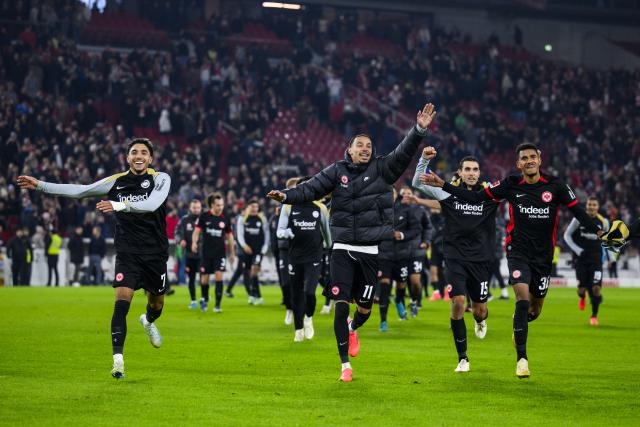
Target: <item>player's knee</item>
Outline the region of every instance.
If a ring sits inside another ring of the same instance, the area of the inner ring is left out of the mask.
[[[346,322],[349,315],[349,304],[345,301],[337,301],[335,305],[335,322],[342,321]]]
[[[539,317],[540,313],[540,311],[538,310],[533,310],[528,313],[528,322],[531,322],[535,320]]]
[[[370,313],[371,312],[371,308],[366,308],[359,306],[357,306],[357,311],[361,313],[362,314],[366,315]]]
[[[478,307],[473,307],[473,313],[474,319],[478,322],[480,322],[484,320],[488,317],[488,310],[486,306],[482,306]]]

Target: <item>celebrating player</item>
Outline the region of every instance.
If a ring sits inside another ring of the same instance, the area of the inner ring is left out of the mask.
[[[142,288],[147,291],[148,302],[146,313],[140,316],[140,321],[153,346],[157,348],[161,346],[162,338],[154,322],[162,313],[166,283],[168,251],[168,241],[166,233],[166,209],[165,202],[170,190],[171,180],[168,174],[148,168],[153,159],[153,146],[148,139],[137,138],[128,143],[127,152],[128,171],[110,176],[89,185],[59,184],[40,181],[30,176],[19,176],[17,182],[21,189],[34,190],[53,195],[74,198],[107,196],[107,200],[102,200],[95,206],[103,213],[115,212],[117,224],[115,239],[116,255],[115,278],[113,285],[115,289],[115,303],[111,326],[113,361],[112,376],[117,379],[124,378],[123,349],[127,331],[126,318],[135,290]]]
[[[304,338],[313,339],[314,331],[312,318],[315,311],[316,301],[315,293],[320,275],[323,252],[323,247],[327,248],[331,246],[331,241],[328,209],[320,202],[314,201],[299,204],[295,206],[287,205],[282,208],[279,219],[277,234],[278,238],[285,238],[290,240],[287,266],[292,294],[295,332],[294,342],[301,342]],[[305,182],[309,178],[305,177],[298,180],[296,185]]]
[[[562,205],[567,206],[580,223],[584,225],[589,232],[596,233],[600,237],[603,233],[580,206],[572,189],[557,178],[541,173],[541,152],[536,145],[529,143],[522,143],[516,149],[517,160],[516,165],[522,174],[509,176],[504,180],[476,192],[447,183],[432,172],[420,176],[420,182],[441,188],[448,193],[473,203],[478,203],[488,200],[498,201],[502,199],[508,200],[510,204],[510,222],[508,226],[508,235],[505,242],[510,276],[508,281],[513,287],[516,297],[516,304],[513,322],[514,340],[517,352],[516,375],[520,378],[528,378],[530,374],[526,349],[529,322],[534,320],[540,315],[545,297],[548,291],[553,253],[555,247],[558,209]]]
[[[232,265],[235,260],[235,251],[234,238],[229,220],[223,215],[224,205],[223,196],[219,193],[212,193],[207,198],[208,211],[202,213],[198,219],[192,238],[192,251],[197,253],[200,235],[203,231],[202,248],[202,264],[200,269],[201,285],[201,294],[200,307],[203,312],[207,311],[209,299],[209,274],[215,274],[215,305],[213,310],[217,313],[221,312],[221,302],[223,291],[223,274],[226,268],[225,239],[229,250],[229,260]]]
[[[575,266],[578,283],[579,307],[581,311],[585,309],[585,295],[588,291],[592,307],[591,325],[598,326],[598,311],[602,298],[601,294],[603,253],[603,249],[597,235],[586,230],[586,227],[573,218],[564,234],[565,241],[577,258]],[[588,197],[586,207],[587,213],[605,233],[609,231],[609,221],[598,213],[600,205],[596,197]]]
[[[367,135],[359,134],[352,138],[346,151],[344,160],[336,162],[297,187],[283,191],[272,190],[266,196],[284,203],[294,205],[317,200],[328,193],[332,193],[330,218],[332,239],[334,243],[331,258],[331,276],[330,293],[336,301],[334,327],[342,368],[341,381],[352,381],[352,369],[348,358],[358,356],[360,346],[356,330],[369,318],[376,286],[378,244],[383,240],[393,238],[393,203],[391,186],[405,171],[435,115],[433,104],[428,104],[417,114],[417,124],[391,153],[385,156],[374,157],[372,140]],[[353,320],[348,323],[349,303],[355,300],[357,307]]]
[[[188,285],[190,300],[189,309],[193,309],[197,308],[196,296],[195,281],[200,265],[200,257],[199,253],[192,250],[192,239],[194,230],[198,219],[201,213],[202,207],[200,200],[194,199],[189,203],[189,212],[180,219],[176,227],[175,234],[175,239],[185,251],[186,270],[188,277]]]
[[[443,251],[445,259],[447,280],[451,287],[449,294],[452,299],[451,314],[451,328],[458,355],[458,363],[455,372],[468,372],[470,368],[467,352],[467,337],[464,317],[466,294],[470,296],[475,324],[475,333],[478,338],[483,339],[487,331],[486,319],[488,315],[487,303],[495,234],[496,214],[500,201],[487,200],[474,203],[464,202],[442,189],[427,186],[420,183],[419,177],[425,173],[431,160],[435,157],[437,152],[434,147],[425,147],[413,177],[413,186],[439,202],[445,219],[443,242]],[[460,161],[457,173],[459,177],[455,185],[474,191],[483,188],[484,184],[480,184],[480,163],[475,157],[467,156]]]
[[[244,266],[244,274],[245,286],[248,290],[248,300],[249,304],[258,305],[263,304],[260,290],[259,275],[262,259],[269,247],[270,241],[268,222],[263,214],[259,211],[259,202],[255,199],[250,200],[245,214],[238,219],[237,232],[239,244],[242,251],[240,261]]]

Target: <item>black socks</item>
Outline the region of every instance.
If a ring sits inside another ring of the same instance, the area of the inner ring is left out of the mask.
[[[344,302],[337,302],[335,305],[334,330],[341,362],[345,363],[349,362],[348,352],[349,332],[347,321],[349,313],[349,304]]]
[[[370,310],[368,314],[363,314],[356,310],[354,317],[351,323],[351,329],[355,331],[358,328],[364,324],[368,319],[370,316],[371,312]]]
[[[115,303],[111,324],[112,346],[113,354],[122,354],[127,331],[126,317],[130,307],[130,302],[125,300],[117,300]]]
[[[220,307],[223,291],[223,281],[216,281],[215,284],[215,305],[216,307]]]
[[[381,321],[387,321],[387,316],[390,299],[391,289],[391,283],[380,283],[379,305]]]
[[[460,319],[450,319],[451,329],[453,333],[454,341],[458,355],[458,360],[468,359],[466,354],[467,348],[467,338],[466,327],[465,323],[464,318]]]
[[[515,311],[513,321],[513,329],[514,337],[517,353],[517,360],[523,358],[527,359],[526,346],[528,331],[528,318],[530,302],[527,300],[516,301]]]
[[[150,306],[152,305],[147,304],[146,320],[150,323],[153,323],[156,319],[160,317],[162,312],[162,307],[158,310],[155,309]]]

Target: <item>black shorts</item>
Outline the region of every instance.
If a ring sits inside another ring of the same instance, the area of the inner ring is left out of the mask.
[[[206,275],[213,274],[218,271],[222,272],[226,271],[226,257],[222,256],[215,257],[211,257],[203,258],[201,264],[200,273]]]
[[[593,286],[602,286],[602,263],[584,262],[580,262],[579,260],[576,264],[576,277],[578,281],[578,287],[585,288],[589,288]]]
[[[550,280],[551,264],[546,265],[532,262],[522,257],[518,257],[508,256],[507,258],[509,273],[509,284],[512,285],[520,283],[528,284],[530,293],[537,298],[544,298],[548,291]]]
[[[244,264],[246,268],[248,268],[252,266],[260,266],[263,258],[263,255],[259,253],[254,253],[252,254],[243,254],[241,260]]]
[[[144,289],[155,295],[163,295],[166,290],[166,282],[168,254],[164,253],[158,254],[139,254],[125,253],[127,254],[116,253],[115,278],[113,284],[113,288],[122,287],[126,287],[135,290]]]
[[[379,277],[393,280],[397,282],[406,283],[408,278],[409,272],[408,261],[395,261],[379,259],[378,261]]]
[[[359,306],[368,309],[372,307],[374,297],[376,293],[377,282],[378,262],[377,255],[339,249],[334,249],[331,254],[330,267],[331,284],[325,288],[323,295],[336,300],[342,300],[350,302],[354,302]]]
[[[486,262],[468,262],[463,260],[451,259],[445,260],[446,266],[446,275],[447,281],[450,286],[450,297],[468,294],[472,301],[478,303],[487,303],[489,289],[488,284],[491,273],[490,263]]]
[[[422,274],[424,265],[424,257],[415,257],[411,259],[410,258],[408,268],[409,266],[409,275],[418,274]]]
[[[330,262],[331,252],[325,249],[322,256],[320,278],[320,283],[324,289],[330,282]]]
[[[441,270],[442,270],[444,262],[444,258],[441,249],[437,248],[437,245],[433,245],[431,250],[430,265],[432,267],[437,267]]]
[[[321,269],[322,268],[320,259],[316,262],[311,262],[292,264],[288,264],[288,273],[292,289],[295,291],[299,290],[303,290],[305,294],[314,294],[319,281]]]
[[[185,271],[189,274],[193,273],[194,274],[198,272],[199,271],[200,263],[200,259],[198,258],[191,258],[187,257],[185,261]]]

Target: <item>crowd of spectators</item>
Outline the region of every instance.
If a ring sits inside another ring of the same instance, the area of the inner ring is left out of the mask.
[[[273,57],[261,46],[239,46],[226,43],[227,37],[241,31],[247,21],[241,11],[213,16],[192,31],[182,31],[198,21],[203,1],[173,12],[177,19],[167,19],[167,2],[138,2],[153,23],[172,34],[173,46],[169,51],[99,49],[94,51],[77,48],[80,35],[92,13],[75,0],[1,2],[0,14],[21,24],[0,24],[0,240],[7,242],[19,225],[33,235],[55,229],[69,237],[77,226],[88,239],[99,229],[101,237],[113,237],[114,218],[96,213],[93,200],[74,201],[19,192],[14,181],[19,174],[30,174],[47,181],[90,183],[125,168],[124,146],[142,128],[160,136],[153,166],[172,175],[172,191],[168,201],[170,215],[177,218],[185,212],[190,200],[220,189],[226,194],[230,213],[237,213],[250,197],[262,197],[271,188],[281,188],[286,177],[318,171],[323,165],[316,159],[307,162],[292,154],[287,141],[263,141],[264,130],[282,110],[295,109],[302,123],[312,119],[349,137],[362,129],[372,134],[379,153],[389,152],[399,137],[384,114],[367,115],[347,95],[349,87],[369,94],[391,108],[411,116],[426,99],[438,107],[435,142],[439,147],[438,169],[449,171],[464,154],[473,154],[508,171],[513,161],[513,147],[522,140],[538,143],[544,151],[545,171],[561,175],[582,194],[598,194],[610,215],[624,219],[639,215],[640,121],[640,71],[588,69],[540,60],[521,50],[522,34],[518,32],[508,50],[495,35],[486,41],[474,41],[456,29],[440,29],[417,18],[386,23],[376,21],[360,22],[354,12],[337,13],[329,20],[313,8],[302,14],[267,13],[259,23],[290,43],[289,53]],[[358,35],[380,38],[399,47],[399,55],[367,55],[344,48]]]

